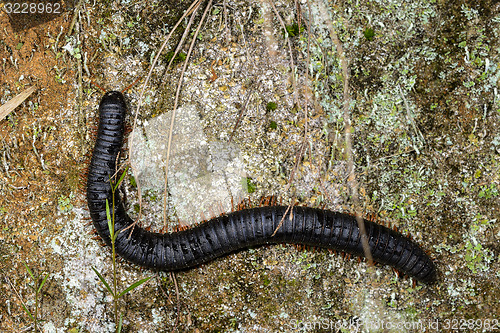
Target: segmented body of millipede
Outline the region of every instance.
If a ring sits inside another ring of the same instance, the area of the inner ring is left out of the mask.
[[[150,232],[136,226],[130,236],[130,232],[119,232],[132,224],[132,220],[127,214],[119,195],[115,192],[115,229],[118,234],[115,244],[116,252],[125,259],[135,264],[157,270],[171,271],[190,268],[241,249],[264,244],[289,243],[300,244],[331,249],[362,256],[361,234],[355,216],[321,209],[296,206],[292,208],[294,214],[287,213],[287,206],[271,206],[246,209],[237,211],[220,216],[186,230],[165,234]],[[126,105],[122,92],[112,91],[105,94],[100,104],[98,133],[88,173],[87,186],[88,205],[95,228],[107,245],[111,244],[106,212],[106,199],[112,203],[112,192],[110,180],[116,170],[116,160],[123,142]],[[364,220],[369,245],[374,260],[391,266],[417,280],[428,283],[435,281],[436,269],[431,259],[415,242],[395,231],[370,221]]]

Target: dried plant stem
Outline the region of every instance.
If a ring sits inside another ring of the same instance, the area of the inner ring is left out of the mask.
[[[332,22],[327,16],[328,11],[327,8],[323,8],[319,11],[324,14],[324,19],[328,26],[330,32],[330,36],[336,48],[337,54],[339,58],[342,70],[343,82],[343,105],[345,140],[345,153],[347,161],[348,182],[354,206],[356,218],[361,234],[361,242],[365,256],[369,266],[373,266],[373,259],[369,245],[365,227],[362,215],[359,209],[358,188],[354,167],[354,160],[352,150],[352,140],[351,136],[353,131],[350,115],[350,96],[349,81],[350,77],[348,60],[345,55],[342,44],[337,35]],[[324,7],[323,3],[318,3],[318,5]]]
[[[152,73],[157,63],[160,56],[173,34],[181,23],[184,18],[189,14],[194,7],[199,5],[203,0],[195,0],[186,11],[173,27],[171,32],[167,36],[165,40],[159,49],[150,67],[148,74],[142,87],[135,112],[134,120],[133,125],[133,131],[135,131],[137,124],[137,120],[140,108],[141,108],[144,95],[146,89],[149,81],[151,79]],[[139,199],[139,209],[138,216],[136,222],[140,220],[142,213],[142,199],[141,190],[139,182],[137,182],[138,195]],[[129,160],[131,160],[133,152],[133,142],[134,137],[132,135],[129,139]],[[131,164],[131,168],[135,178],[137,179],[137,172]]]
[[[11,112],[25,100],[38,88],[35,86],[33,86],[26,89],[0,107],[0,121],[2,120]]]
[[[272,7],[275,14],[279,21],[282,28],[285,32],[285,36],[287,43],[288,49],[290,56],[291,73],[293,90],[293,94],[295,103],[298,105],[297,87],[296,80],[296,68],[294,63],[292,49],[290,39],[288,36],[286,26],[278,11],[277,10],[273,0],[268,0]]]
[[[168,168],[170,157],[171,145],[173,132],[173,128],[176,110],[177,109],[180,92],[185,71],[188,65],[197,37],[205,19],[206,15],[212,4],[212,0],[210,0],[205,9],[195,32],[192,39],[180,76],[178,81],[172,114],[171,119],[168,142],[167,147],[167,152],[165,165],[164,198],[164,202],[163,217],[164,225],[166,225],[167,199],[167,186]],[[200,4],[198,4],[195,9],[192,15],[191,19],[193,19]]]

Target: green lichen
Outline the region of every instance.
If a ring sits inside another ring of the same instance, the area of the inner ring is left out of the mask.
[[[499,190],[498,185],[492,183],[492,184],[480,186],[480,190],[478,194],[479,199],[480,198],[489,199],[498,197],[499,193]]]
[[[130,186],[133,188],[137,188],[137,183],[135,177],[133,175],[129,175],[128,179],[129,181]]]
[[[73,205],[71,202],[74,198],[73,192],[67,196],[61,195],[58,199],[58,208],[62,213],[66,213],[72,210],[73,209]]]
[[[250,194],[255,192],[256,190],[256,185],[249,176],[244,178],[242,178],[242,185],[245,190]]]

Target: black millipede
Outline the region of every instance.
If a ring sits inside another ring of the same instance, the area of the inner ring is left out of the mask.
[[[316,208],[294,206],[291,219],[286,206],[267,206],[240,210],[217,217],[186,230],[164,234],[147,231],[136,226],[132,232],[119,232],[131,225],[133,221],[126,212],[119,194],[115,192],[115,231],[117,235],[115,246],[116,252],[123,258],[132,263],[155,270],[172,271],[190,268],[210,261],[241,249],[264,244],[289,243],[325,248],[344,252],[363,257],[360,231],[355,217],[347,214]],[[122,92],[112,91],[106,93],[100,102],[98,131],[88,173],[87,186],[87,195],[89,211],[97,232],[107,245],[111,244],[106,212],[106,199],[112,203],[112,191],[110,181],[115,172],[116,162],[124,136],[124,122],[126,110],[126,104]],[[376,262],[390,265],[399,271],[424,283],[432,283],[436,277],[436,269],[431,259],[415,242],[395,231],[370,221],[364,220],[366,233],[373,258]],[[281,227],[274,233],[285,215]]]

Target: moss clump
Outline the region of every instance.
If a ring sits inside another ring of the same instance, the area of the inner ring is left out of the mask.
[[[288,25],[286,27],[286,31],[290,37],[294,37],[298,35],[304,31],[304,26],[300,26],[296,23],[292,23],[294,24]]]
[[[365,37],[368,41],[372,41],[374,38],[375,34],[373,29],[371,28],[366,28],[363,33]]]
[[[175,57],[172,63],[175,64],[185,61],[187,55],[183,52],[176,54]],[[166,54],[165,58],[167,62],[170,62],[174,56],[175,52],[174,51],[170,51]]]
[[[274,102],[268,102],[266,106],[266,110],[269,111],[273,111],[277,109],[277,104]]]
[[[253,183],[251,178],[247,177],[246,177],[242,179],[242,186],[246,189],[249,194],[254,193],[256,189],[256,185]]]

